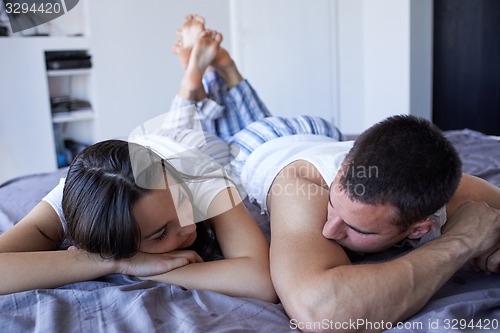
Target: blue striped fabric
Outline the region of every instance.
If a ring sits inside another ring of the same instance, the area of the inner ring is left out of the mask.
[[[215,71],[205,74],[203,78],[203,84],[209,98],[196,104],[200,112],[204,114],[202,126],[205,131],[216,135],[231,145],[235,159],[232,163],[234,169],[233,174],[239,175],[242,167],[247,158],[257,147],[270,140],[281,137],[298,134],[306,134],[321,135],[333,138],[340,141],[344,139],[340,131],[327,121],[319,117],[308,116],[282,117],[272,116],[248,81],[244,80],[230,90],[224,81]],[[186,103],[179,100],[171,105],[181,106]],[[210,111],[217,114],[209,116]],[[218,109],[213,105],[219,105]]]
[[[344,139],[342,134],[338,129],[322,118],[310,116],[282,117],[276,117],[272,116],[256,121],[240,131],[228,141],[233,145],[237,145],[240,149],[239,154],[232,163],[235,174],[241,174],[241,170],[248,156],[257,148],[264,143],[276,138],[292,135],[301,134],[309,134],[326,136],[341,141]]]
[[[207,71],[204,75],[202,79],[203,86],[208,97],[220,105],[224,105],[224,97],[227,93],[229,89],[225,81],[220,77],[216,71]]]
[[[265,105],[260,99],[256,92],[246,80],[242,81],[230,90],[222,78],[214,71],[205,74],[202,81],[203,85],[208,97],[201,101],[185,100],[176,95],[171,104],[170,110],[174,110],[195,104],[198,111],[202,127],[205,132],[217,135],[223,140],[227,141],[235,134],[253,122],[260,119],[271,116]]]
[[[271,116],[271,114],[258,95],[248,82],[247,80],[243,80],[231,89],[229,89],[223,79],[215,72],[210,72],[204,75],[203,81],[208,97],[225,107],[222,115],[215,120],[216,134],[225,141],[230,140],[232,136],[255,121],[264,118]]]
[[[197,120],[201,123],[194,129],[202,129],[206,132],[216,135],[217,131],[215,125],[215,119],[221,116],[224,112],[225,108],[213,100],[206,98],[201,101],[197,102],[193,100],[186,100],[177,95],[176,95],[173,100],[170,107],[170,114],[176,112],[180,115],[190,110],[189,107],[194,105],[197,113]],[[180,117],[177,119],[170,119],[173,120],[172,125],[177,123],[179,128],[185,128],[185,120]]]

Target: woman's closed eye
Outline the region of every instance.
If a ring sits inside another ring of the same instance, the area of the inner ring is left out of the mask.
[[[166,237],[167,233],[168,225],[162,230],[161,234],[158,235],[160,236],[155,237],[154,240],[160,241],[164,239]]]

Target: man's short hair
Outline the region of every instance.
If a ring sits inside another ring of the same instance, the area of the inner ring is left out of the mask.
[[[360,135],[344,160],[340,186],[348,195],[350,199],[358,202],[375,205],[382,204],[389,204],[398,209],[398,215],[393,222],[400,226],[402,230],[406,230],[410,225],[431,215],[448,202],[456,190],[461,178],[461,161],[453,145],[448,141],[437,127],[428,121],[414,116],[401,115],[391,117],[374,125]]]

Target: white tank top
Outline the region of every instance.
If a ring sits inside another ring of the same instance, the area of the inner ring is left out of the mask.
[[[304,160],[314,165],[328,185],[332,183],[346,155],[353,146],[354,141],[339,142],[333,139],[327,137],[315,135],[292,135],[271,140],[263,144],[250,154],[242,169],[241,178],[242,184],[248,194],[250,199],[257,202],[261,207],[263,211],[267,211],[266,198],[273,181],[280,171],[290,163],[300,160]]]

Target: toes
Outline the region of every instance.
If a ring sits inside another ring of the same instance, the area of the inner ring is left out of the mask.
[[[205,23],[205,18],[197,14],[187,14],[185,18],[185,23],[190,23],[194,21],[202,24],[203,26]]]
[[[213,37],[213,38],[216,42],[221,43],[223,39],[223,37],[221,33],[217,31],[215,31]]]
[[[208,29],[204,31],[207,32],[208,37],[217,42],[218,43],[222,42],[222,40],[223,38],[221,33],[215,30]]]
[[[173,53],[179,54],[180,50],[183,49],[183,42],[181,38],[179,38],[173,43],[171,49]]]
[[[193,14],[192,17],[192,19],[202,24],[205,24],[205,20],[204,17],[201,16],[196,14]]]
[[[199,38],[203,38],[210,37],[210,30],[206,30],[202,31],[199,35]]]
[[[176,42],[172,44],[171,48],[172,52],[177,53],[179,52],[180,46],[178,42]]]

